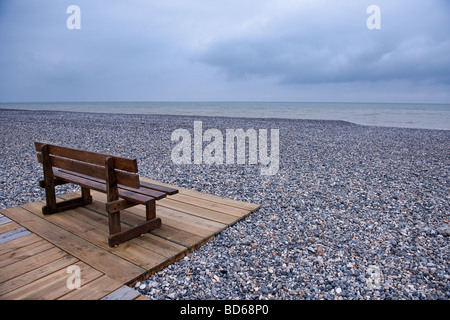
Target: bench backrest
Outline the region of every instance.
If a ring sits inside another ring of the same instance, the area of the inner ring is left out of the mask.
[[[37,153],[37,158],[39,163],[43,163],[44,159],[42,152],[42,148],[46,145],[48,149],[49,157],[52,166],[55,167],[99,179],[106,180],[107,177],[106,162],[109,158],[109,166],[114,167],[109,169],[115,171],[116,180],[118,184],[125,185],[134,188],[140,188],[139,177],[137,174],[137,160],[133,159],[86,151],[48,144],[40,142],[35,142],[35,149]]]

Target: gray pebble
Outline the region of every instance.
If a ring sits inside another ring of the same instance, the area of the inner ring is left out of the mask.
[[[450,299],[449,272],[450,243],[448,217],[449,207],[450,131],[361,126],[342,121],[251,119],[175,116],[136,115],[11,111],[0,110],[0,209],[44,199],[44,191],[37,186],[43,170],[36,160],[33,141],[43,140],[73,147],[137,158],[140,175],[164,182],[229,198],[261,204],[261,209],[223,231],[211,241],[133,288],[153,299]],[[169,154],[174,144],[170,141],[171,133],[178,128],[193,129],[193,120],[202,120],[204,129],[215,128],[223,131],[228,128],[280,129],[280,170],[275,176],[261,176],[258,165],[242,165],[174,165]],[[59,194],[78,190],[77,186],[66,185],[58,187]]]

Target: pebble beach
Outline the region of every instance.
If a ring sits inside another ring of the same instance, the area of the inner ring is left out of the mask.
[[[0,110],[0,210],[42,199],[46,196],[37,183],[42,175],[41,165],[36,162],[33,141],[45,141],[72,147],[138,159],[139,175],[186,188],[261,205],[260,209],[225,230],[203,246],[142,282],[138,282],[134,288],[151,299],[242,299],[325,300],[450,299],[450,131],[369,126],[358,125],[343,121],[271,119],[184,116],[108,114],[14,110]],[[279,171],[274,175],[262,176],[258,164],[225,164],[219,165],[197,164],[173,164],[171,133],[181,127],[192,132],[194,121],[202,121],[204,129],[215,128],[223,132],[229,128],[279,129]],[[67,184],[58,188],[60,194],[79,189]]]

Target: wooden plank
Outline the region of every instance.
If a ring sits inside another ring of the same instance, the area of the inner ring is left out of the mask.
[[[105,202],[101,202],[97,201],[97,195],[101,195],[106,198],[105,194],[94,191],[95,199],[91,204],[85,206],[80,210],[76,210],[76,214],[73,216],[75,217],[89,223],[95,223],[95,225],[101,225],[105,224],[106,230],[108,230],[107,221],[107,213],[105,209]],[[71,193],[69,194],[65,194],[58,197],[65,200],[69,200],[72,198],[77,197],[80,193]],[[86,216],[85,220],[82,216]]]
[[[111,155],[94,152],[81,150],[49,144],[48,143],[50,153],[58,156],[77,160],[87,162],[98,165],[103,165],[106,158]],[[113,156],[116,169],[122,170],[130,172],[137,173],[138,171],[137,164],[137,160],[118,156]],[[39,142],[35,142],[35,151],[40,152],[41,148],[44,143]],[[39,161],[39,155],[38,158]]]
[[[32,300],[54,300],[66,294],[79,290],[75,288],[71,288],[67,286],[67,281],[71,274],[67,273],[67,268],[63,268],[48,275],[30,283],[22,286],[5,294],[0,298],[11,300],[25,300],[23,299]],[[81,288],[85,285],[87,286],[90,282],[102,276],[102,273],[83,262],[78,262],[76,265],[80,268]]]
[[[17,250],[32,243],[33,243],[42,239],[38,236],[32,233],[31,234],[18,238],[2,244],[0,244],[0,255],[2,255],[9,252]]]
[[[142,247],[157,253],[167,258],[171,258],[184,251],[189,247],[187,246],[178,244],[173,241],[169,241],[165,238],[159,237],[151,233],[147,233],[133,240],[134,242]]]
[[[0,283],[8,280],[41,266],[61,258],[65,253],[58,248],[54,247],[17,262],[8,265],[2,268],[0,274]]]
[[[19,227],[19,228],[0,234],[0,244],[3,243],[7,242],[26,235],[30,234],[30,232],[23,227]]]
[[[158,207],[158,216],[162,219],[163,223],[185,231],[205,237],[211,236],[224,229],[228,225],[210,220],[200,218],[196,216],[185,214],[176,210],[164,207]]]
[[[164,220],[161,227],[153,231],[152,230],[152,234],[162,238],[170,241],[176,244],[190,248],[200,243],[204,240],[204,237],[196,234],[191,233],[188,231],[182,230],[172,226],[166,225]]]
[[[121,286],[121,287],[102,298],[101,300],[133,300],[140,296],[141,294],[135,290],[127,286]]]
[[[36,255],[36,254],[47,250],[55,246],[42,239],[25,246],[17,249],[11,252],[6,253],[0,256],[0,268]]]
[[[42,237],[64,250],[73,256],[85,261],[89,261],[90,265],[98,270],[123,283],[126,283],[146,272],[146,270],[109,252],[70,232],[53,224],[42,218],[42,216],[36,208],[31,212],[23,207],[5,208],[2,212],[5,216],[14,217],[14,220],[23,225],[29,230],[38,234]]]
[[[240,218],[245,216],[249,214],[249,210],[237,207],[231,206],[221,203],[209,200],[203,198],[195,197],[184,194],[178,193],[180,194],[173,195],[170,199],[175,201],[209,209],[220,212]]]
[[[8,232],[12,230],[20,228],[20,225],[19,225],[11,220],[5,217],[5,218],[9,220],[9,222],[0,225],[0,237],[1,235],[2,234]]]
[[[158,201],[158,206],[164,207],[178,211],[182,212],[205,219],[218,222],[224,224],[231,224],[237,221],[239,218],[235,216],[230,215],[217,211],[203,207],[201,207],[187,203],[183,203],[167,198]]]
[[[114,291],[124,285],[116,280],[106,275],[104,275],[90,282],[85,285],[82,285],[80,289],[74,290],[67,294],[58,298],[60,300],[97,300],[102,298],[106,296],[113,291]]]
[[[211,194],[200,192],[182,187],[172,185],[150,179],[144,177],[140,177],[141,182],[147,182],[164,186],[169,187],[175,188],[179,190],[179,193],[212,201],[248,210],[252,212],[260,208],[260,205],[223,197]]]
[[[150,299],[143,295],[140,295],[133,300],[143,300],[147,301],[150,300]]]
[[[7,281],[0,284],[0,300],[5,293],[15,290],[20,287],[27,285],[40,279],[63,268],[67,268],[68,266],[76,264],[79,260],[67,254],[60,259],[57,260],[39,267],[23,274],[21,274]]]

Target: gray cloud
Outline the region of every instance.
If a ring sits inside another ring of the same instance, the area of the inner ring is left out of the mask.
[[[354,100],[372,100],[387,99],[400,101],[415,100],[419,91],[422,101],[450,101],[450,76],[449,5],[446,0],[375,0],[255,0],[235,1],[231,0],[113,1],[48,1],[16,0],[0,2],[0,101],[123,100],[323,100],[331,101],[350,98]],[[81,7],[81,30],[67,30],[66,25],[66,7],[75,3]],[[366,9],[371,3],[381,6],[381,30],[368,30],[366,26]]]
[[[447,13],[440,1],[429,1],[434,4],[415,1],[395,1],[395,4],[382,1],[382,30],[369,30],[364,21],[370,16],[363,11],[366,7],[363,2],[354,3],[345,10],[336,11],[334,6],[327,6],[323,1],[308,10],[299,6],[297,15],[268,22],[258,33],[267,35],[262,38],[249,33],[226,39],[216,39],[198,55],[197,59],[211,66],[217,67],[231,79],[256,76],[260,77],[271,76],[279,79],[280,83],[333,83],[346,82],[408,80],[415,82],[435,82],[449,84],[450,64],[450,40],[447,33],[450,28]]]

